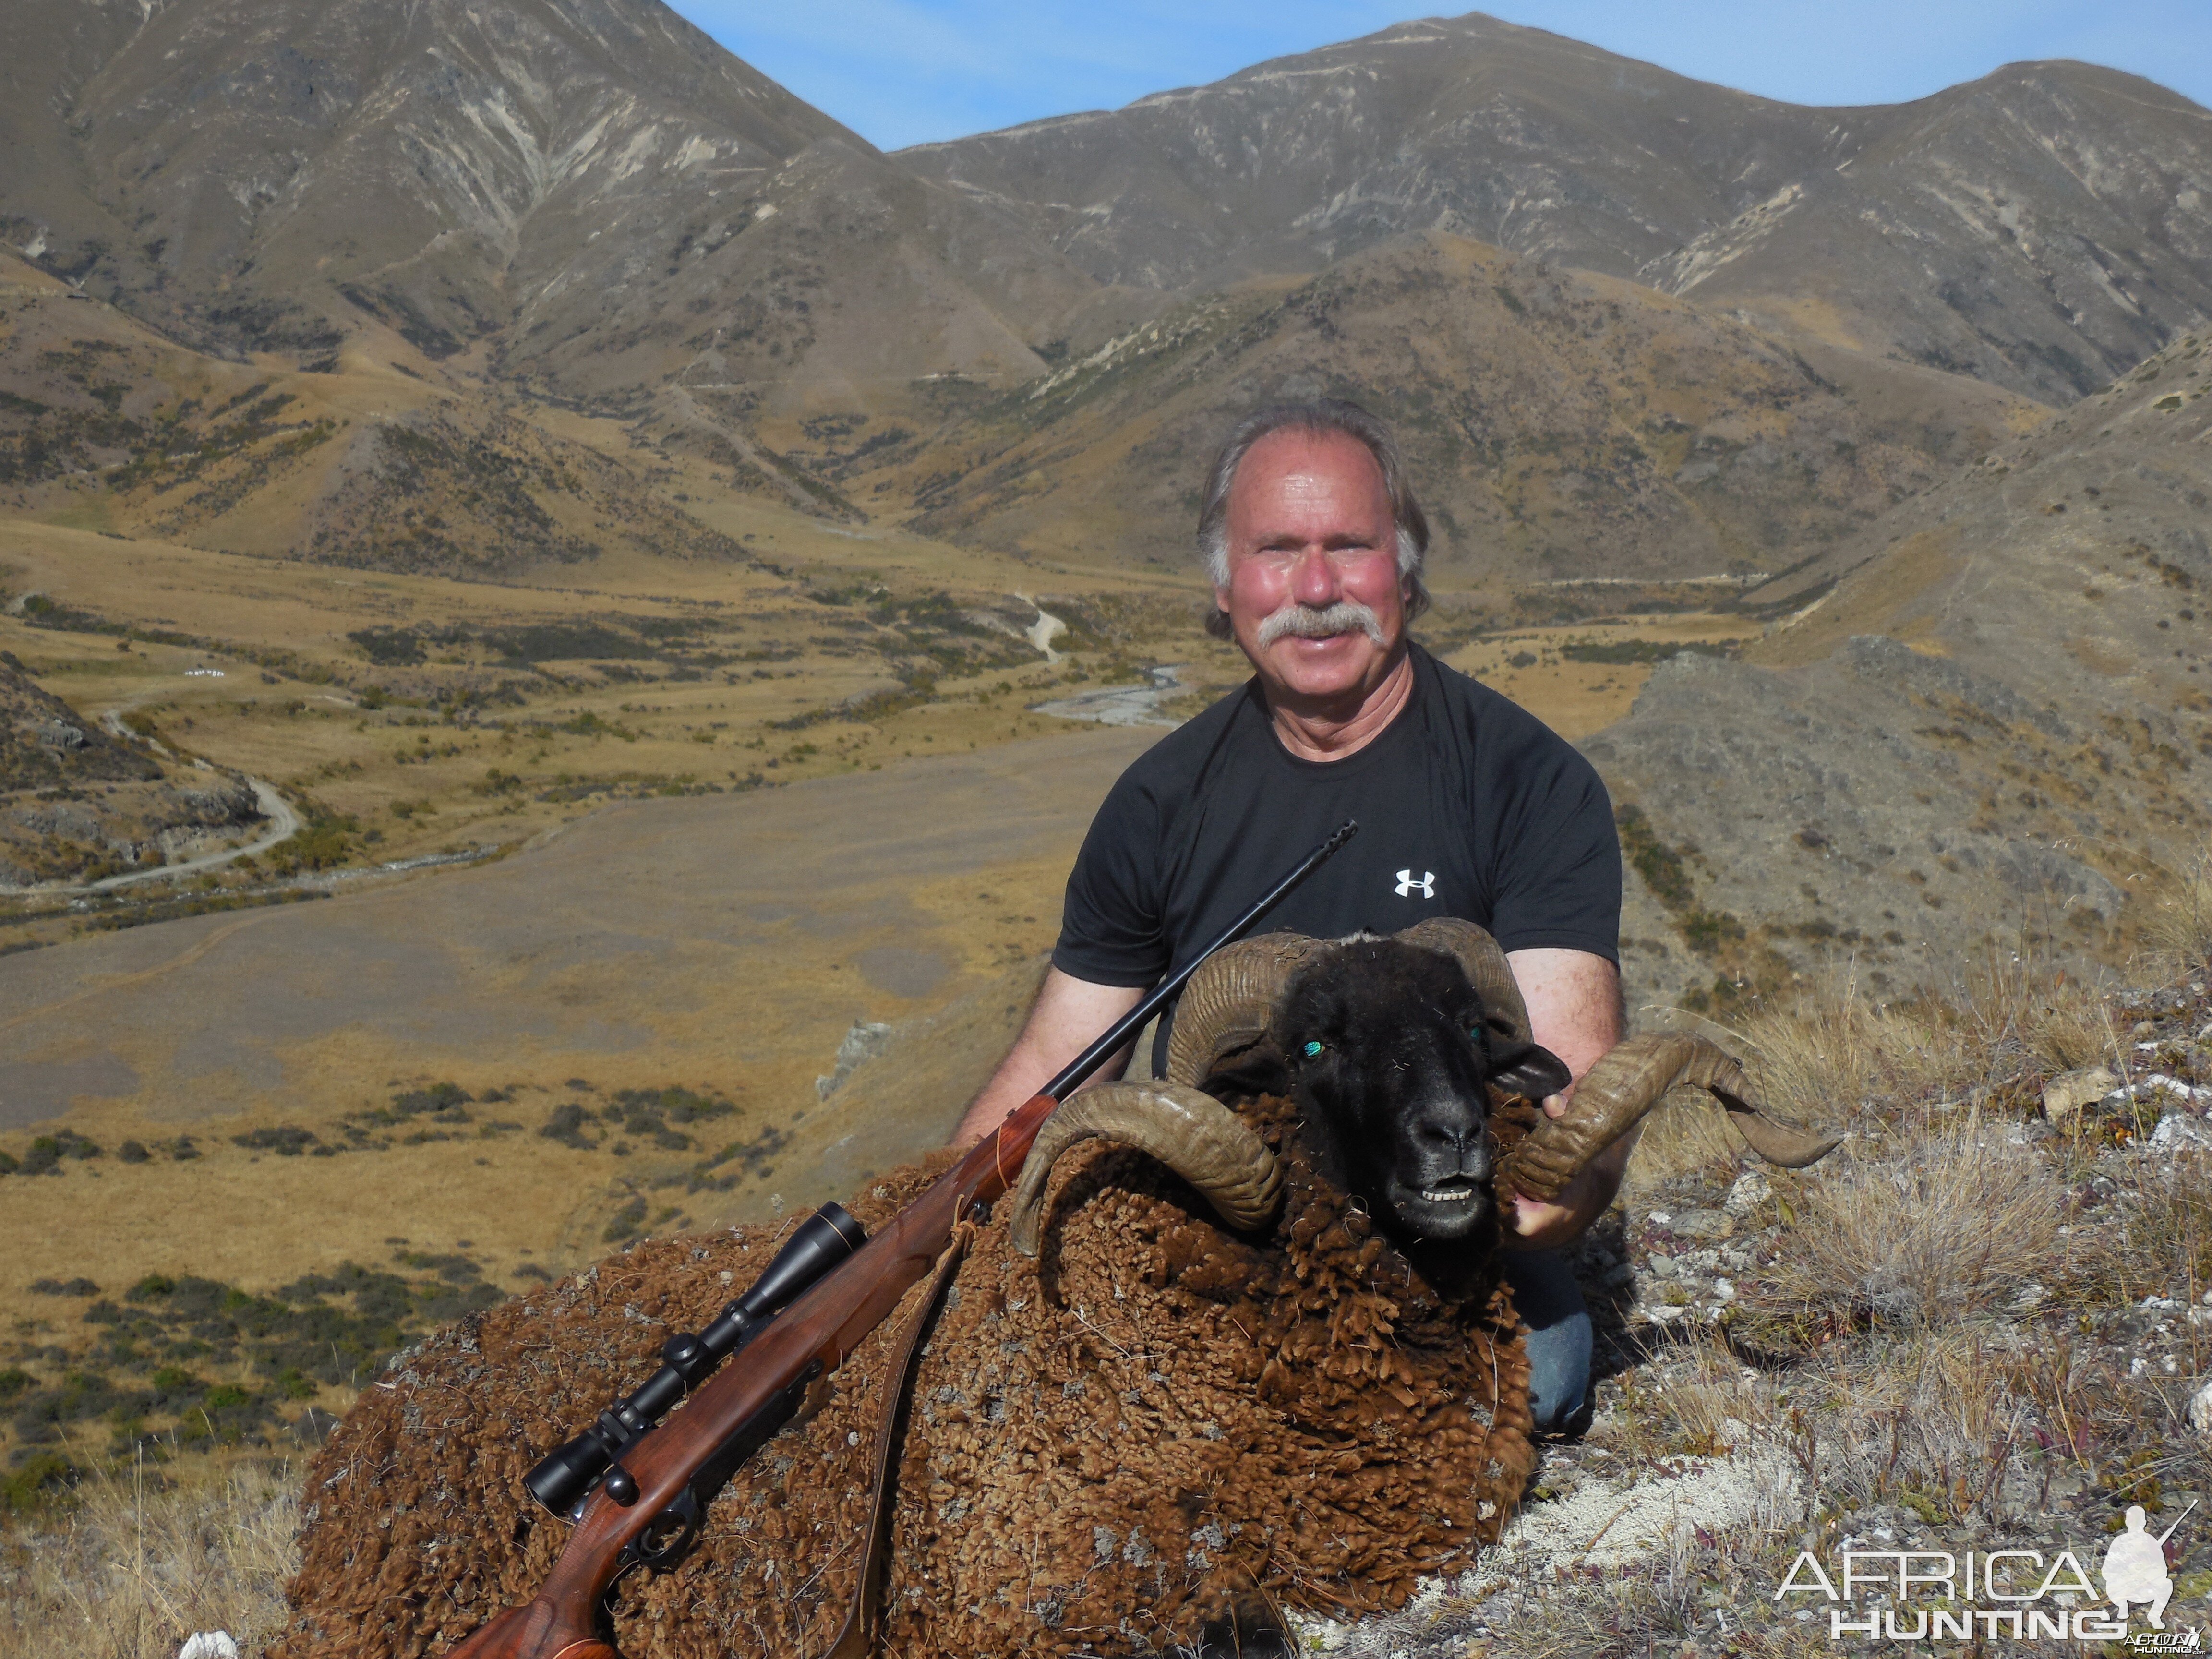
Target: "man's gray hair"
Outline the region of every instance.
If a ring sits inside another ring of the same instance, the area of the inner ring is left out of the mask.
[[[1228,514],[1230,496],[1240,467],[1252,447],[1274,433],[1291,429],[1318,436],[1337,434],[1354,439],[1370,452],[1380,470],[1396,532],[1398,569],[1409,586],[1405,613],[1409,621],[1426,610],[1430,600],[1420,578],[1430,539],[1429,521],[1413,493],[1401,454],[1387,425],[1364,409],[1346,400],[1324,399],[1268,406],[1243,419],[1227,436],[1208,474],[1197,530],[1197,544],[1209,579],[1217,588],[1227,587],[1229,578]],[[1219,639],[1231,636],[1228,615],[1212,609],[1205,620],[1208,633]]]

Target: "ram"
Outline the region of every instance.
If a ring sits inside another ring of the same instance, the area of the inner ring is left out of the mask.
[[[1275,934],[1222,952],[1190,983],[1174,1030],[1166,1081],[1103,1085],[1075,1096],[1048,1124],[1017,1188],[977,1230],[915,1368],[897,1449],[881,1650],[911,1655],[1286,1652],[1280,1607],[1351,1613],[1401,1605],[1422,1576],[1457,1569],[1504,1525],[1532,1466],[1525,1364],[1512,1304],[1496,1272],[1500,1185],[1545,1196],[1679,1082],[1713,1089],[1759,1151],[1784,1163],[1807,1163],[1829,1144],[1758,1115],[1727,1057],[1694,1038],[1634,1039],[1592,1070],[1566,1118],[1546,1120],[1528,1100],[1565,1082],[1559,1062],[1534,1045],[1503,954],[1479,928],[1432,921],[1397,938],[1323,943]],[[559,1285],[469,1319],[403,1358],[337,1429],[315,1462],[286,1659],[436,1654],[536,1585],[559,1550],[564,1528],[531,1510],[520,1477],[558,1438],[650,1369],[664,1325],[694,1329],[775,1248],[769,1229],[641,1245]],[[856,1593],[891,1337],[903,1313],[862,1345],[805,1413],[730,1482],[689,1557],[666,1575],[623,1580],[610,1617],[626,1659],[828,1653]],[[884,1178],[850,1206],[872,1224],[944,1168],[943,1155]]]

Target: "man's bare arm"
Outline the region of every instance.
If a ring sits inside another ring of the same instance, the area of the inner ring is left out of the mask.
[[[1021,1034],[988,1083],[968,1109],[949,1143],[958,1147],[969,1145],[994,1129],[1116,1020],[1133,1008],[1145,994],[1143,988],[1102,986],[1077,979],[1050,968]],[[1094,1081],[1118,1078],[1127,1066],[1131,1051],[1126,1048],[1094,1073]]]
[[[1508,957],[1527,1006],[1534,1040],[1563,1060],[1577,1081],[1623,1036],[1624,1019],[1618,970],[1611,961],[1590,953],[1563,949],[1533,949],[1510,952]],[[1520,1197],[1509,1220],[1519,1249],[1553,1249],[1578,1237],[1613,1201],[1637,1136],[1633,1131],[1601,1153],[1550,1204]],[[1546,1113],[1555,1118],[1564,1115],[1573,1092],[1572,1088],[1544,1102]]]

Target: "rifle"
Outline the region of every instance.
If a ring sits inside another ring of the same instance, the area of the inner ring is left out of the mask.
[[[1220,936],[1160,984],[857,1249],[858,1224],[834,1205],[810,1220],[757,1283],[699,1337],[672,1339],[663,1372],[531,1473],[532,1494],[558,1513],[574,1496],[575,1530],[533,1600],[503,1612],[450,1652],[449,1659],[621,1659],[599,1632],[599,1613],[613,1583],[631,1568],[671,1566],[696,1540],[708,1503],[739,1467],[796,1415],[810,1388],[838,1367],[940,1260],[963,1217],[1006,1191],[1059,1101],[1125,1043],[1177,993],[1204,959],[1237,938],[1358,831],[1348,820]],[[694,1370],[704,1370],[690,1346],[717,1331],[748,1359],[707,1376],[682,1413],[638,1432],[635,1420],[673,1405]],[[793,1291],[810,1272],[814,1282]]]

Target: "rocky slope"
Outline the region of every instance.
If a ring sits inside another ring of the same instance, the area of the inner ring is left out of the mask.
[[[1739,662],[1680,656],[1657,670],[1628,717],[1586,744],[1631,816],[1632,971],[1646,994],[1720,996],[1850,957],[1877,991],[1940,975],[1982,950],[2051,939],[2062,948],[2124,944],[2151,907],[2127,900],[2194,867],[2212,817],[2193,769],[2212,756],[2212,404],[2205,401],[2205,335],[2188,334],[2117,385],[1904,505],[1856,543],[1770,585],[1765,598],[1798,608]]]
[[[58,881],[88,881],[143,865],[160,865],[167,855],[206,836],[242,830],[260,815],[253,789],[234,776],[185,769],[173,777],[144,739],[112,734],[36,685],[14,655],[0,651],[0,890]]]
[[[899,153],[909,167],[1021,216],[1101,280],[1170,289],[1214,288],[1258,271],[1312,270],[1393,236],[1435,228],[1790,320],[1818,336],[1983,377],[2049,402],[2091,392],[2212,307],[2212,114],[2139,78],[2074,63],[2020,64],[1909,105],[1828,109],[1790,106],[1686,79],[1559,36],[1474,15],[1405,23],[1342,45],[1259,64],[1212,85],[1153,94],[1116,112],[1083,113]]]
[[[0,100],[0,231],[51,270],[206,349],[276,350],[326,365],[347,337],[392,337],[436,361],[492,341],[507,372],[568,398],[633,404],[677,375],[899,389],[921,374],[1026,375],[1042,368],[1030,346],[1062,335],[1098,286],[1011,219],[917,179],[650,0],[542,0],[489,9],[441,0],[396,10],[372,1],[26,0],[0,20],[10,95]]]

